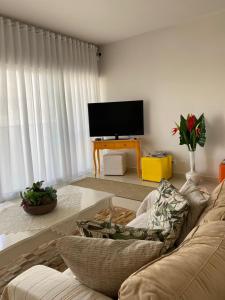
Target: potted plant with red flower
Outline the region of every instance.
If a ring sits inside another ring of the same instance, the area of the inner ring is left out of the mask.
[[[187,174],[186,172],[186,177],[187,179],[191,178],[195,183],[198,183],[199,179],[199,177],[195,170],[195,153],[197,145],[204,147],[206,140],[206,132],[205,119],[204,114],[201,114],[199,118],[198,118],[193,114],[188,114],[186,120],[182,114],[180,117],[180,124],[175,123],[176,127],[172,129],[172,134],[175,135],[178,131],[180,135],[180,145],[187,145],[189,151],[190,161],[190,170]]]

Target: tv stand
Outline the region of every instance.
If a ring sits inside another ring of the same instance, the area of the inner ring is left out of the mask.
[[[141,169],[140,165],[141,155],[141,143],[139,139],[130,139],[122,140],[117,139],[113,140],[96,140],[92,141],[93,145],[93,157],[94,165],[95,177],[98,169],[98,175],[100,175],[100,150],[109,149],[109,150],[128,149],[134,149],[136,153],[136,159],[137,173],[138,177],[141,177]],[[96,152],[97,154],[97,163],[96,160]]]

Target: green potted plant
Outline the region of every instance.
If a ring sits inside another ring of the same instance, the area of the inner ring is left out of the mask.
[[[20,195],[22,199],[21,205],[26,212],[33,215],[38,215],[45,214],[50,212],[56,207],[57,203],[57,192],[52,186],[43,188],[42,186],[44,181],[37,181],[39,182],[34,182],[32,186],[31,187],[27,187],[25,191],[24,192],[20,192]]]

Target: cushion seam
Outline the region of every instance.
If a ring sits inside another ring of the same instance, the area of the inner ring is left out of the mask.
[[[216,198],[213,203],[213,207],[211,208],[214,208],[216,203],[216,201],[217,201],[223,187],[225,181],[224,179],[222,183],[219,191]]]
[[[179,293],[179,297],[180,297],[185,293],[192,283],[196,278],[202,271],[208,263],[209,261],[212,257],[218,250],[224,240],[225,236],[225,235],[224,235],[222,240],[220,242],[216,248],[210,255],[206,261],[202,266],[196,273],[194,276],[189,282],[185,288],[180,292],[182,293]]]

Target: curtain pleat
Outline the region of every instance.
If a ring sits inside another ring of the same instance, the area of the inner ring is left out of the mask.
[[[91,168],[91,151],[89,135],[87,103],[98,101],[99,97],[97,57],[96,56],[96,46],[68,37],[18,22],[0,16],[0,201],[14,196],[18,191],[22,190],[36,180],[43,180],[48,184],[67,182],[88,172]]]

